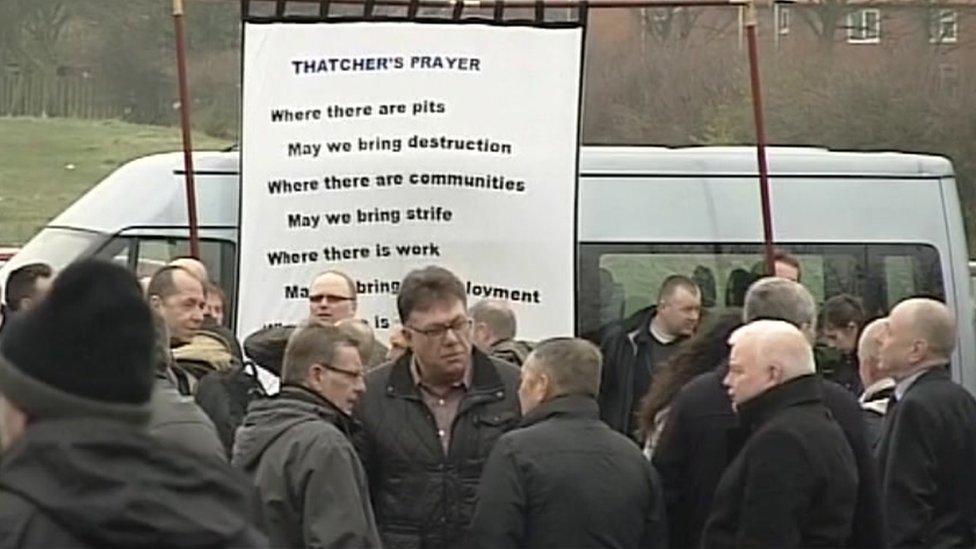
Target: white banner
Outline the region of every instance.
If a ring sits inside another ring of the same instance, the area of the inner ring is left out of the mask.
[[[246,23],[244,45],[240,278],[238,322],[241,336],[269,324],[294,323],[308,316],[307,287],[316,274],[328,269],[343,270],[358,281],[359,315],[381,334],[398,321],[395,303],[399,283],[409,270],[434,263],[452,270],[466,283],[470,304],[484,297],[508,299],[517,313],[520,338],[533,339],[574,333],[575,233],[582,29],[459,23],[333,22],[329,23]]]

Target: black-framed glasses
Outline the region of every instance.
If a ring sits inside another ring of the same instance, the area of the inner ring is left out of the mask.
[[[452,331],[457,335],[466,334],[473,324],[473,320],[465,316],[457,319],[449,324],[443,325],[437,325],[422,329],[408,325],[404,326],[410,330],[432,339],[439,339],[444,337],[448,330]]]
[[[365,378],[365,370],[351,371],[353,370],[347,370],[329,365],[320,363],[321,366],[327,370],[335,372],[346,376],[353,379]]]
[[[324,300],[327,304],[337,304],[351,301],[355,301],[355,297],[335,295],[336,294],[314,294],[309,296],[309,302],[318,304]]]

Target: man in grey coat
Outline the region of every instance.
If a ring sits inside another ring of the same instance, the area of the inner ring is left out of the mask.
[[[180,394],[172,378],[172,357],[169,345],[169,333],[164,319],[154,312],[153,317],[156,337],[153,360],[155,367],[155,380],[150,401],[151,413],[148,426],[149,433],[166,446],[181,447],[203,456],[226,462],[227,456],[214,424],[192,398]]]
[[[350,411],[365,391],[363,364],[354,338],[340,327],[311,324],[296,331],[286,346],[282,375],[282,389],[276,397],[254,402],[237,433],[231,462],[250,475],[262,501],[264,528],[273,547],[367,548],[380,546],[364,470],[348,437],[355,427]]]

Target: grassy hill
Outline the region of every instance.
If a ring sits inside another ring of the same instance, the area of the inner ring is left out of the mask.
[[[0,118],[0,244],[23,244],[41,227],[109,173],[129,160],[154,153],[181,150],[180,128],[136,125],[113,120],[42,119],[35,118]],[[194,148],[199,149],[218,149],[228,147],[230,142],[201,135],[194,135]]]

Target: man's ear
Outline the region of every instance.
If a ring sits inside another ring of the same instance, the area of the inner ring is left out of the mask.
[[[318,389],[322,387],[325,383],[326,369],[323,365],[316,363],[310,366],[306,375],[306,382],[311,388]]]
[[[153,310],[159,312],[163,304],[162,299],[157,295],[150,295],[149,298],[149,304]]]
[[[549,399],[553,394],[555,388],[549,375],[543,372],[539,372],[537,375],[538,382],[543,392],[544,399]]]

